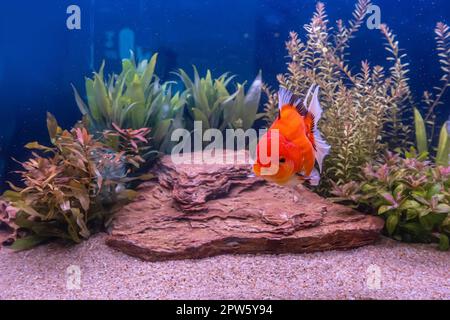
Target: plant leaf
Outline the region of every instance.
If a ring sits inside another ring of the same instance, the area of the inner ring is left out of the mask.
[[[444,251],[448,251],[450,247],[449,243],[449,239],[448,236],[442,233],[441,233],[439,237],[439,250]]]
[[[246,130],[252,127],[255,121],[258,110],[261,97],[262,87],[262,71],[260,71],[249,89],[245,97],[243,115],[243,129]]]
[[[53,143],[54,143],[58,132],[58,124],[55,118],[51,113],[47,112],[47,125],[49,136],[52,142]]]
[[[414,112],[415,130],[417,147],[419,154],[428,152],[428,146],[426,130],[424,119],[417,108],[414,108]]]
[[[436,158],[436,163],[437,165],[448,166],[449,164],[450,142],[448,136],[447,123],[449,122],[446,122],[441,129],[439,140],[438,148]]]
[[[399,220],[397,214],[391,214],[388,218],[386,222],[386,228],[388,232],[389,235],[393,235],[397,227]]]
[[[172,119],[168,119],[160,122],[158,124],[153,132],[152,139],[158,146],[165,138],[170,139],[168,135],[169,130],[172,123]]]
[[[146,88],[151,82],[153,77],[156,64],[158,55],[157,53],[153,55],[148,63],[144,73],[142,77],[142,82]]]
[[[31,235],[24,238],[18,239],[14,241],[14,242],[9,248],[15,251],[21,251],[28,250],[34,247],[35,247],[48,239],[47,237],[43,237],[35,235]]]

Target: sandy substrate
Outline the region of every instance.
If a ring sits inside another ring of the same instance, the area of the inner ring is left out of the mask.
[[[384,238],[379,244],[349,251],[336,251],[298,255],[267,255],[221,256],[200,260],[175,261],[154,263],[144,262],[111,249],[104,244],[104,235],[99,235],[78,246],[65,248],[55,244],[42,246],[30,251],[19,253],[0,250],[0,299],[450,299],[450,253],[439,252],[432,246],[402,244]],[[77,279],[69,275],[69,285],[76,289],[68,290],[67,268],[72,265],[78,266],[81,271],[81,288],[77,289]]]

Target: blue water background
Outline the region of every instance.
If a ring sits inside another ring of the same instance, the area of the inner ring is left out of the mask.
[[[228,71],[238,75],[238,81],[252,80],[260,68],[266,82],[275,86],[277,74],[285,71],[285,45],[289,31],[294,30],[303,35],[303,25],[308,22],[314,9],[316,1],[310,0],[76,0],[9,1],[0,4],[0,189],[4,188],[4,179],[15,180],[11,172],[18,167],[12,159],[24,160],[29,155],[22,149],[25,143],[34,140],[48,142],[45,120],[46,111],[52,112],[63,127],[69,127],[80,118],[70,86],[71,82],[84,93],[84,77],[97,70],[102,60],[106,59],[108,72],[119,70],[121,58],[125,57],[131,48],[140,57],[146,57],[155,52],[160,52],[157,73],[165,80],[172,79],[171,71],[181,67],[190,70],[193,63],[203,72],[209,67],[216,74]],[[423,91],[439,84],[441,74],[435,49],[434,28],[439,20],[450,24],[450,0],[379,0],[373,2],[381,7],[382,21],[390,26],[398,36],[401,46],[408,55],[412,88],[415,96],[419,99]],[[357,67],[362,59],[367,59],[374,64],[386,64],[382,38],[379,30],[370,30],[364,26],[352,44],[351,61]],[[341,18],[349,20],[355,1],[351,0],[324,0],[331,21]],[[74,4],[81,8],[81,30],[68,30],[66,26],[67,7]],[[441,120],[448,117],[448,108],[440,113]]]

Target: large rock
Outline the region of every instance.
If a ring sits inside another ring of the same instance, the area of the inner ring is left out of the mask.
[[[5,245],[10,245],[18,238],[19,228],[14,222],[14,219],[18,210],[9,205],[6,201],[0,200],[0,248]]]
[[[349,249],[373,243],[378,239],[380,231],[383,227],[383,221],[376,217],[363,215],[349,208],[331,202],[302,187],[295,190],[268,183],[256,177],[249,177],[250,169],[248,165],[174,165],[169,157],[164,157],[154,170],[158,175],[158,181],[145,183],[140,188],[140,194],[136,200],[122,209],[117,215],[107,242],[111,246],[131,255],[152,261],[174,259],[201,258],[221,254],[266,253],[298,253],[337,249]]]

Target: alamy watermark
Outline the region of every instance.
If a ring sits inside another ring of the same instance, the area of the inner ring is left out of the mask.
[[[66,27],[70,30],[80,30],[81,28],[81,9],[79,6],[75,5],[71,5],[67,7],[66,13],[69,15],[66,21]]]
[[[81,30],[81,8],[77,5],[68,5],[66,12],[69,16],[68,16],[66,21],[66,25],[69,30]],[[368,15],[366,22],[366,25],[368,29],[372,30],[376,29],[380,29],[381,23],[381,8],[377,5],[372,4],[368,7],[366,12],[366,16]]]
[[[372,264],[367,268],[366,273],[367,277],[366,279],[366,283],[367,287],[371,290],[377,290],[381,289],[381,285],[382,277],[381,269],[378,265]]]
[[[369,30],[380,29],[381,25],[381,10],[379,6],[375,5],[370,5],[367,10],[366,12],[366,16],[369,15],[366,22],[366,25]]]
[[[264,165],[261,171],[261,175],[272,175],[277,173],[279,168],[279,130],[271,130],[271,138],[269,144],[268,139],[259,139],[258,154],[256,156],[258,139],[262,137],[267,133],[267,129],[254,130],[256,129],[249,129],[245,131],[242,129],[227,129],[223,132],[217,129],[211,129],[203,130],[201,121],[194,121],[194,130],[178,129],[174,130],[170,140],[177,144],[172,148],[171,159],[175,164],[188,164],[192,165],[203,164],[253,164],[257,157],[260,164]],[[248,155],[236,155],[235,150],[249,150]]]
[[[66,289],[69,290],[80,290],[81,288],[81,270],[80,266],[76,265],[70,265],[66,270]]]

